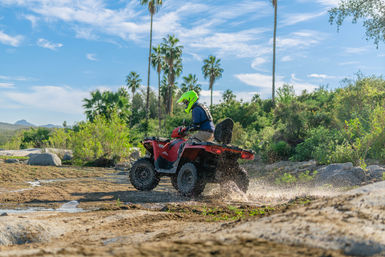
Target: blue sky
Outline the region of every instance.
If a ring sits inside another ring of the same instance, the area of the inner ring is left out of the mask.
[[[85,119],[82,107],[82,99],[95,89],[115,90],[124,85],[125,76],[131,71],[137,71],[146,85],[149,32],[149,15],[147,9],[139,4],[140,0],[0,0],[0,121],[12,123],[23,118],[39,126],[47,123],[62,124],[65,119],[70,124]],[[211,53],[221,59],[224,70],[223,77],[214,84],[214,100],[218,103],[224,90],[231,89],[237,95],[237,99],[249,100],[256,92],[264,98],[271,98],[271,83],[273,20],[273,9],[269,0],[194,0],[188,1],[164,0],[164,5],[156,15],[154,22],[154,45],[158,44],[168,34],[175,34],[184,46],[183,61],[184,68],[182,76],[192,73],[197,75],[203,87],[202,98],[204,102],[209,102],[208,82],[202,77],[201,68],[204,59]],[[336,5],[339,0],[279,0],[278,16],[277,81],[278,86],[287,83],[294,85],[296,91],[313,90],[321,85],[326,85],[331,89],[339,87],[342,78],[351,78],[359,71],[366,75],[382,75],[385,65],[384,44],[380,44],[378,50],[372,41],[366,41],[363,25],[345,22],[338,34],[336,27],[329,24],[327,10]],[[152,69],[151,86],[155,89],[157,85],[156,73]]]

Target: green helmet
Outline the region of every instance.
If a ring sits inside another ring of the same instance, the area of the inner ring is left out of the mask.
[[[192,107],[194,104],[198,99],[199,98],[197,93],[194,91],[187,91],[189,92],[185,92],[178,100],[177,103],[185,103],[187,107],[185,110],[186,113],[188,113],[190,112]]]

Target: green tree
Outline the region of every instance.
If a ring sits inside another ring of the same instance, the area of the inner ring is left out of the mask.
[[[205,79],[209,78],[209,88],[211,91],[211,97],[210,108],[212,107],[213,99],[213,86],[216,80],[222,77],[222,74],[224,70],[221,68],[220,59],[218,59],[214,56],[210,55],[208,58],[204,60],[204,64],[202,68],[202,71]]]
[[[180,76],[183,68],[182,65],[182,52],[183,46],[178,45],[179,39],[174,36],[169,35],[165,38],[163,38],[163,42],[161,44],[162,53],[164,57],[165,61],[164,69],[168,79],[167,107],[166,110],[167,114],[172,115],[173,107],[173,97],[172,90],[174,86],[176,77]]]
[[[201,90],[201,86],[202,85],[198,84],[198,79],[196,75],[191,73],[187,76],[185,76],[183,77],[183,81],[181,85],[181,92],[183,93],[193,90],[199,95]]]
[[[88,98],[83,99],[84,104],[83,105],[88,120],[93,122],[94,118],[99,115],[103,115],[107,119],[111,119],[111,114],[115,111],[117,112],[120,118],[128,122],[130,114],[129,108],[130,108],[127,91],[124,89],[120,89],[116,92],[106,91],[102,92],[98,90],[91,92],[91,99],[86,99]]]
[[[150,86],[150,74],[151,60],[152,42],[153,22],[153,17],[163,3],[163,1],[161,0],[141,0],[141,5],[146,5],[148,8],[149,12],[151,16],[150,29],[150,36],[148,64],[148,69],[147,88],[146,107],[146,125],[148,122],[149,106]]]
[[[153,52],[151,56],[152,66],[156,69],[158,76],[158,119],[159,131],[161,127],[161,96],[160,92],[161,84],[161,76],[162,68],[164,65],[164,58],[162,54],[162,50],[161,45],[157,45],[159,46],[153,48]]]
[[[236,96],[234,95],[232,90],[228,89],[223,93],[222,98],[224,102],[224,103],[228,104],[232,102],[236,99]]]
[[[278,0],[272,0],[272,3],[274,7],[274,25],[273,44],[273,62],[272,81],[272,101],[273,107],[275,104],[275,79],[276,61],[276,43],[277,25],[277,8],[278,8],[277,4]]]
[[[352,16],[352,22],[356,24],[359,19],[364,19],[363,26],[365,27],[367,39],[373,39],[378,48],[379,41],[385,42],[385,2],[382,0],[342,0],[339,2],[339,6],[329,10],[329,22],[332,24],[336,22],[338,29],[342,24],[346,17]]]
[[[132,93],[132,98],[133,100],[136,91],[140,86],[140,84],[142,81],[139,76],[140,75],[133,71],[129,73],[129,74],[126,78],[126,84],[129,90],[130,89]]]

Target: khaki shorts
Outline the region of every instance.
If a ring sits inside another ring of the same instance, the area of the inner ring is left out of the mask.
[[[214,139],[214,133],[206,131],[198,131],[192,135],[189,139],[188,141],[191,142],[212,142]]]

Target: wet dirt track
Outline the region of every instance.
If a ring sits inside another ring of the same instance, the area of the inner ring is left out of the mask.
[[[309,192],[287,194],[284,189],[280,194],[270,194],[269,198],[260,197],[261,189],[253,190],[246,196],[233,196],[219,200],[220,193],[215,186],[209,186],[201,198],[191,200],[180,196],[172,187],[168,179],[162,179],[160,184],[153,192],[138,192],[129,184],[126,173],[112,170],[81,170],[78,175],[74,169],[67,174],[65,168],[54,170],[55,174],[50,181],[43,181],[41,177],[27,177],[28,181],[33,180],[36,184],[24,183],[21,173],[25,172],[25,166],[15,166],[0,164],[4,174],[11,169],[20,178],[0,183],[0,209],[18,209],[16,213],[9,212],[0,217],[0,256],[158,256],[344,256],[341,250],[330,250],[319,248],[315,245],[305,245],[299,241],[294,243],[287,240],[245,232],[244,227],[258,226],[263,220],[276,217],[285,217],[290,221],[294,211],[304,212],[313,205],[322,202],[327,206],[332,193],[314,194],[308,199],[302,198],[296,201],[289,201]],[[75,208],[81,212],[54,212],[70,201],[77,201]],[[24,212],[29,208],[42,208],[38,211]]]

